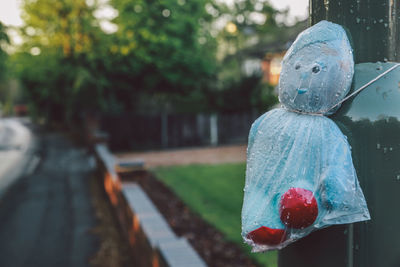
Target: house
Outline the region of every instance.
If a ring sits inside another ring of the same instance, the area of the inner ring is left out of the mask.
[[[245,55],[246,59],[243,63],[243,70],[245,74],[254,74],[257,70],[262,72],[262,81],[270,84],[274,86],[278,85],[282,60],[287,50],[295,40],[298,34],[308,27],[308,20],[304,20],[298,22],[292,26],[282,26],[279,31],[261,36],[258,42],[253,46],[241,51],[242,55]],[[255,66],[256,62],[258,62],[258,70]]]

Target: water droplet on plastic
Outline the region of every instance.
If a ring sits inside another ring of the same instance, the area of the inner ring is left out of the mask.
[[[400,174],[398,174],[396,178],[399,182],[400,180]]]
[[[377,149],[380,149],[381,146],[380,143],[377,143],[377,147],[376,145]]]
[[[285,91],[282,95],[283,99],[286,100],[289,98],[289,94],[286,92]]]
[[[387,153],[387,147],[384,147],[383,150],[384,153]]]
[[[368,32],[370,30],[370,26],[367,26],[366,29]]]
[[[383,19],[380,19],[379,22],[382,23],[383,21]]]
[[[357,25],[359,22],[360,24],[361,19],[357,17],[356,20]]]
[[[388,23],[384,23],[384,27],[387,28],[388,27]]]

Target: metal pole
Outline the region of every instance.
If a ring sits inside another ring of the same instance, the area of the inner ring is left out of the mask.
[[[322,20],[328,20],[339,24],[345,27],[349,32],[352,39],[355,55],[356,63],[383,61],[400,61],[400,23],[400,0],[310,0],[310,21],[312,25]]]
[[[371,221],[346,225],[330,227],[313,233],[309,236],[296,242],[279,252],[279,267],[343,267],[400,267],[400,214],[398,206],[400,202],[400,74],[399,68],[364,90],[350,101],[345,102],[339,110],[332,118],[347,137],[352,148],[353,160],[361,186],[365,195],[371,215]],[[327,20],[340,24],[346,28],[352,41],[356,63],[356,69],[352,90],[356,89],[394,65],[390,63],[374,63],[378,61],[400,61],[400,0],[310,0],[310,20],[312,25],[321,20]]]
[[[218,115],[216,114],[212,114],[210,117],[210,142],[212,146],[217,146],[218,144]]]

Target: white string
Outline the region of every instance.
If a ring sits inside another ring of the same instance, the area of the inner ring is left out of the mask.
[[[400,66],[400,63],[398,63],[393,66],[370,81],[365,84],[356,90],[334,105],[330,108],[323,112],[320,112],[316,113],[299,111],[299,110],[289,109],[287,110],[301,114],[308,115],[315,115],[322,116],[330,111],[343,103],[366,88],[370,85],[378,80],[395,69]]]
[[[373,79],[359,88],[349,95],[347,96],[343,99],[330,108],[325,112],[323,113],[326,113],[330,111],[343,103],[353,96],[357,94],[367,87],[381,78],[395,69],[400,66],[400,63],[397,63],[397,64],[393,66]]]
[[[322,113],[318,113],[308,112],[292,109],[290,109],[284,106],[281,107],[289,111],[304,115],[309,115],[320,116],[324,116],[324,114]]]

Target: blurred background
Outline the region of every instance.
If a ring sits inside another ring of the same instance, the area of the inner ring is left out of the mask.
[[[89,182],[87,169],[94,159],[60,137],[46,134],[50,131],[70,134],[83,143],[105,141],[116,158],[116,169],[122,180],[136,166],[144,166],[148,175],[139,182],[167,219],[174,231],[189,240],[209,266],[276,266],[276,253],[252,254],[240,237],[240,216],[244,185],[247,135],[253,121],[260,115],[278,104],[277,88],[282,58],[298,34],[308,26],[308,0],[51,0],[0,0],[0,114],[0,155],[5,159],[10,158],[10,140],[21,140],[11,146],[19,148],[31,138],[26,129],[14,138],[21,127],[14,123],[39,125],[41,130],[34,133],[41,142],[26,175],[37,177],[26,181],[0,204],[0,239],[9,240],[9,233],[16,233],[21,221],[32,220],[39,213],[28,204],[38,199],[37,189],[32,190],[31,198],[22,195],[39,185],[48,189],[48,198],[41,204],[54,207],[54,218],[42,217],[42,224],[51,219],[50,230],[57,223],[57,231],[47,231],[39,242],[45,242],[50,248],[59,243],[58,232],[74,226],[80,234],[83,228],[64,222],[69,214],[60,213],[60,207],[68,206],[76,218],[88,216],[86,229],[96,228],[102,244],[98,249],[97,241],[79,242],[88,255],[98,252],[91,266],[131,266],[125,258],[127,253],[111,241],[119,232],[107,236],[112,223],[103,223],[99,231],[96,223],[116,214],[102,210],[104,195],[92,190],[93,182]],[[18,265],[2,260],[11,266],[87,266],[78,264],[69,265],[53,252],[55,260],[50,262],[47,255],[27,249],[25,257],[35,255],[37,265],[31,263]],[[21,230],[20,243],[0,244],[3,260],[14,252],[23,255],[27,234]],[[27,212],[11,216],[10,210],[24,211],[18,205],[26,207]],[[81,197],[70,208],[67,203],[77,195]],[[74,185],[67,193],[64,189],[71,180]],[[55,201],[53,195],[65,199]],[[3,177],[0,172],[0,192]],[[6,201],[11,207],[5,208]]]
[[[48,125],[73,129],[89,125],[108,134],[111,148],[115,150],[140,150],[187,146],[226,144],[246,141],[249,126],[256,117],[277,103],[277,93],[275,87],[278,82],[281,58],[299,32],[307,26],[307,1],[257,0],[182,0],[147,1],[131,0],[68,0],[58,1],[46,0],[11,0],[0,3],[0,40],[1,44],[0,65],[1,70],[0,97],[2,115],[28,115],[38,122]]]

